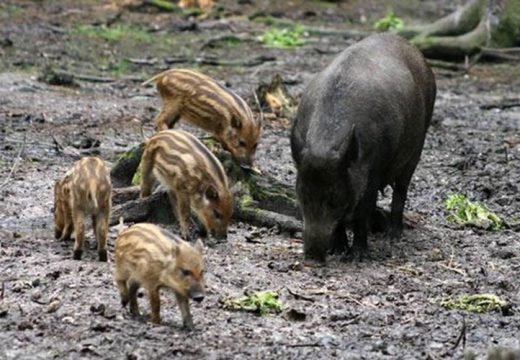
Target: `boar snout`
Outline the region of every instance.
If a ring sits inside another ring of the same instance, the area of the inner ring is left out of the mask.
[[[189,294],[190,298],[199,303],[205,298],[204,290],[197,286],[198,287],[194,287],[189,290]]]
[[[305,259],[312,260],[324,263],[331,244],[335,226],[331,224],[330,226],[322,224],[316,225],[311,223],[309,224],[305,224],[304,233],[304,247]]]
[[[215,239],[220,240],[227,240],[227,229],[223,229],[225,230],[214,230],[212,231],[212,235]]]

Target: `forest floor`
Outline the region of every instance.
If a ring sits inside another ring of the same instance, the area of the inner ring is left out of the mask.
[[[131,317],[122,307],[113,279],[113,246],[117,230],[110,228],[109,263],[98,263],[91,230],[87,233],[88,247],[81,262],[72,260],[72,243],[53,239],[53,184],[74,162],[73,152],[96,153],[111,163],[142,139],[135,118],[144,121],[147,135],[153,132],[153,118],[161,104],[154,88],[139,84],[159,71],[173,66],[195,68],[217,78],[246,99],[256,109],[252,93],[262,83],[268,83],[274,74],[280,74],[294,98],[299,99],[306,83],[340,51],[356,40],[345,36],[306,34],[304,45],[291,50],[264,47],[256,38],[271,26],[249,17],[255,13],[328,28],[370,30],[374,21],[385,14],[389,1],[339,2],[303,1],[223,1],[214,13],[202,19],[181,11],[161,12],[150,6],[122,6],[123,2],[3,0],[0,9],[0,359],[98,358],[157,359],[178,356],[185,358],[265,358],[422,359],[461,358],[465,349],[474,351],[482,358],[492,346],[520,348],[520,238],[517,227],[491,231],[449,224],[443,203],[449,194],[460,193],[482,203],[509,222],[517,222],[520,211],[520,64],[477,64],[466,72],[435,69],[438,87],[436,108],[421,160],[411,184],[406,210],[416,223],[391,245],[392,253],[388,255],[385,235],[372,235],[368,241],[374,259],[361,262],[346,262],[332,256],[325,267],[304,262],[301,234],[288,235],[273,229],[260,229],[244,223],[232,223],[227,243],[206,249],[208,295],[201,304],[191,304],[196,331],[184,332],[173,294],[162,290],[162,326]],[[259,168],[288,184],[294,184],[295,172],[289,151],[289,119],[267,118],[257,154]],[[278,314],[259,315],[223,309],[222,300],[249,291],[277,290],[285,310]],[[493,293],[513,305],[509,311],[479,314],[443,308],[437,301],[443,297]],[[453,10],[453,1],[394,1],[394,11],[407,21],[436,18]],[[76,75],[73,86],[56,86],[41,80],[50,68]],[[143,310],[149,310],[145,295],[139,299]],[[389,193],[379,203],[388,207]],[[516,102],[516,106],[500,108],[500,104]]]

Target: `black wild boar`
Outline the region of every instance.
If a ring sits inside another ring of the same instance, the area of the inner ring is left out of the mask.
[[[377,193],[387,185],[393,187],[393,194],[390,219],[390,236],[397,237],[402,233],[402,217],[409,184],[420,157],[433,110],[436,92],[434,75],[420,52],[398,36],[389,34],[379,34],[371,36],[348,48],[335,58],[322,72],[315,76],[305,90],[291,131],[291,149],[298,173],[296,187],[304,219],[304,248],[306,258],[324,261],[328,251],[342,252],[347,248],[346,225],[351,223],[354,234],[353,250],[360,255],[367,251],[367,227],[376,208]]]

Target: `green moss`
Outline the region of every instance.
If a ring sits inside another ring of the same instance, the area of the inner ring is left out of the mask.
[[[273,28],[269,29],[262,34],[259,39],[263,44],[269,47],[280,48],[286,49],[300,46],[304,44],[305,40],[303,39],[304,27],[298,24],[291,29],[285,28]]]
[[[398,30],[402,29],[404,26],[404,21],[400,18],[395,15],[392,8],[388,8],[386,15],[382,18],[375,22],[374,27],[376,30],[385,31],[393,29]]]
[[[241,208],[245,208],[250,207],[254,204],[254,200],[253,199],[249,194],[244,194],[246,195],[241,196],[239,201],[240,207]]]
[[[451,194],[445,201],[445,206],[449,213],[447,219],[449,221],[461,225],[470,225],[485,229],[500,230],[503,226],[503,221],[494,213],[489,210],[483,205],[472,202],[465,197],[467,196],[460,194]]]
[[[132,181],[131,183],[133,186],[140,185],[141,179],[141,163],[132,177]]]
[[[251,293],[237,298],[232,298],[226,299],[222,302],[225,308],[229,310],[254,312],[263,316],[272,312],[279,312],[284,308],[281,302],[278,298],[278,293],[274,291],[269,290],[267,291]]]
[[[178,7],[171,2],[167,0],[150,0],[150,3],[155,6],[163,10],[168,11],[175,11]]]
[[[0,7],[0,18],[4,18],[5,19],[18,17],[22,15],[23,15],[24,10],[22,7],[15,5],[4,5]]]
[[[457,309],[475,313],[485,313],[495,311],[501,311],[508,306],[507,302],[501,299],[497,296],[493,294],[477,294],[473,295],[466,295],[456,298],[450,296],[435,300],[434,302],[439,304],[449,310]]]
[[[493,31],[491,37],[494,45],[500,47],[511,47],[520,44],[520,1],[512,1],[505,1],[505,6],[500,16],[498,25]]]

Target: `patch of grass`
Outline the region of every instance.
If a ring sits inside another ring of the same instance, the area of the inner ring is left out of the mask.
[[[462,310],[474,313],[485,313],[495,311],[503,311],[510,307],[508,303],[497,296],[493,294],[477,294],[473,295],[464,295],[457,298],[450,296],[435,300],[435,302],[449,310]]]
[[[0,17],[5,19],[13,17],[18,17],[22,15],[24,10],[22,7],[15,5],[7,5],[0,7]]]
[[[174,11],[179,8],[174,4],[171,2],[167,0],[150,0],[150,4],[151,4],[163,10],[168,11]]]
[[[398,30],[403,28],[404,26],[404,21],[400,18],[395,15],[392,8],[388,8],[386,15],[382,18],[375,22],[374,27],[376,29],[382,31],[392,30],[393,29]]]
[[[268,29],[264,34],[259,37],[259,40],[265,45],[269,47],[288,49],[303,45],[306,41],[303,39],[304,27],[299,24],[289,29],[285,28],[281,29],[277,28]]]
[[[240,311],[247,311],[257,313],[262,316],[274,312],[280,312],[283,308],[282,304],[278,298],[278,293],[271,290],[252,293],[236,298],[225,299],[223,302],[224,307],[229,310]]]
[[[466,196],[462,194],[452,194],[446,199],[444,204],[449,213],[447,219],[449,221],[461,225],[470,225],[485,229],[500,230],[503,226],[503,222],[501,218],[489,210],[483,205],[472,202],[466,198]]]
[[[131,64],[128,60],[124,59],[116,63],[111,63],[108,67],[108,69],[112,74],[116,76],[120,76],[124,74],[129,73],[131,69]]]
[[[91,37],[97,37],[112,41],[118,41],[124,38],[128,38],[136,41],[145,42],[152,42],[153,36],[148,32],[142,29],[123,24],[119,24],[108,27],[104,25],[100,26],[84,25],[79,25],[75,27],[75,33]]]

